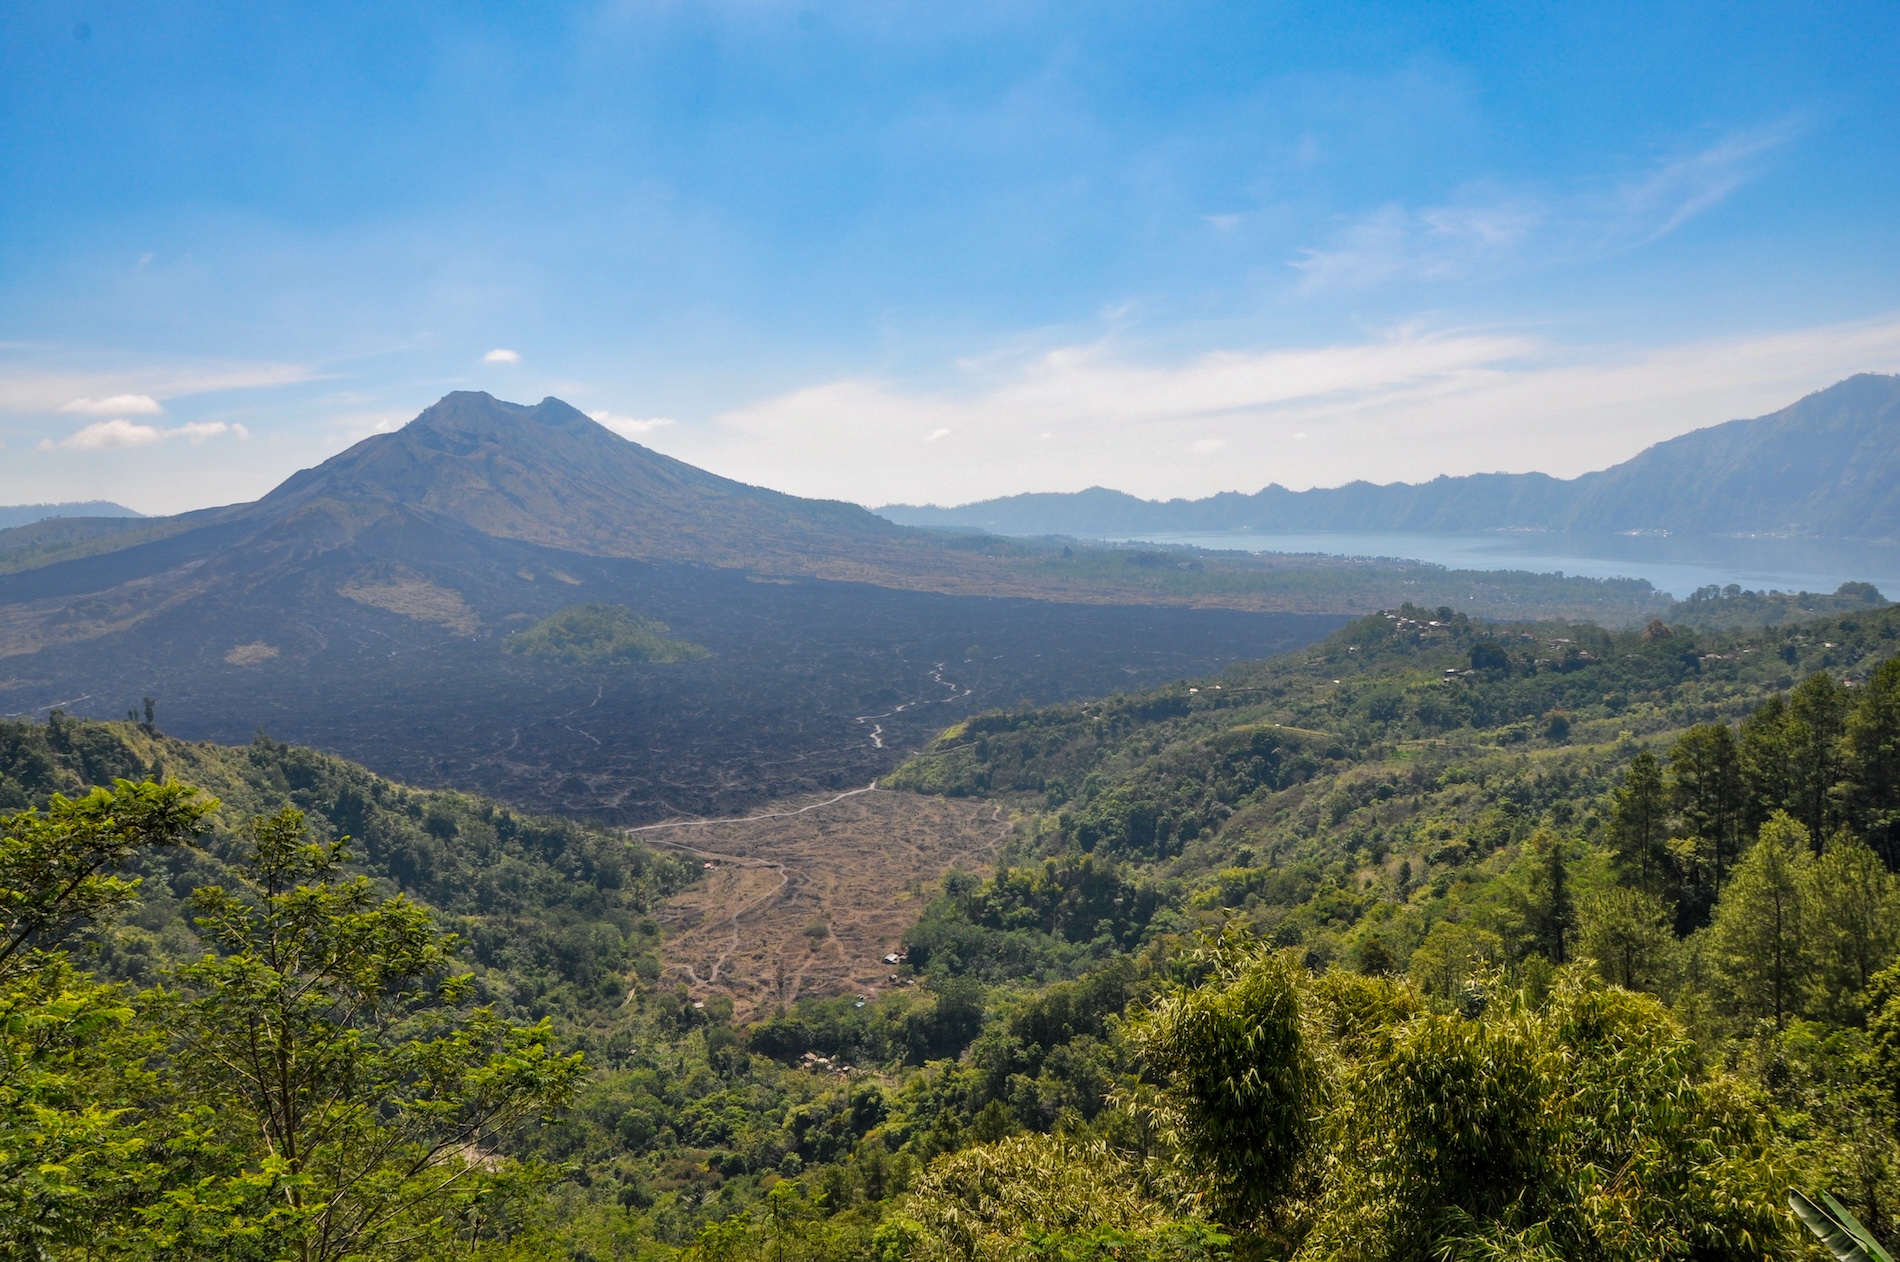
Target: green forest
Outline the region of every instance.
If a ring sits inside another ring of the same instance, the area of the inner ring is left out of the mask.
[[[1007,805],[1013,829],[994,871],[949,873],[906,938],[898,985],[872,998],[807,999],[749,1024],[662,981],[658,905],[701,872],[625,836],[460,794],[404,788],[338,759],[267,739],[233,749],[166,738],[150,709],[123,722],[0,722],[0,1255],[28,1258],[910,1260],[1879,1258],[1852,1230],[1900,1240],[1900,609],[1843,591],[1820,617],[1747,620],[1748,595],[1712,592],[1700,612],[1625,631],[1553,621],[1504,625],[1411,605],[1359,620],[1307,650],[1152,691],[959,722],[884,782],[892,791],[990,798]]]

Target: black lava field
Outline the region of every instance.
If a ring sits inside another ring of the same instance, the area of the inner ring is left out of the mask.
[[[526,808],[631,823],[671,816],[730,814],[779,795],[864,785],[949,724],[982,709],[1114,694],[1297,648],[1343,626],[1343,617],[954,596],[817,580],[760,580],[734,570],[595,558],[489,539],[452,545],[438,536],[435,549],[396,548],[406,572],[459,594],[478,621],[472,633],[344,598],[338,591],[378,563],[377,548],[345,548],[181,604],[105,639],[60,645],[0,660],[0,711],[41,716],[56,703],[75,715],[116,718],[150,694],[164,731],[190,739],[245,742],[258,733],[339,753],[407,783],[478,790]],[[582,601],[624,604],[712,651],[703,661],[569,668],[504,651],[504,636],[559,608]],[[226,658],[239,645],[265,645],[276,654],[239,666]]]

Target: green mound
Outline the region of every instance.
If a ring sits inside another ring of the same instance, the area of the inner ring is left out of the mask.
[[[672,662],[709,657],[709,651],[700,645],[667,636],[668,625],[617,605],[583,604],[563,608],[529,628],[509,636],[503,643],[508,651],[572,665],[593,665],[632,661]]]

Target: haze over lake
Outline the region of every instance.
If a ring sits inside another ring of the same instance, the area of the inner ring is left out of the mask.
[[[1600,578],[1623,577],[1644,579],[1681,600],[1700,587],[1736,583],[1749,590],[1830,592],[1846,581],[1870,581],[1888,595],[1900,590],[1900,546],[1852,541],[1667,535],[1582,536],[1558,533],[1501,531],[1478,534],[1436,534],[1403,532],[1195,533],[1153,533],[1114,541],[1183,545],[1216,550],[1388,558],[1424,561],[1454,569],[1517,570]]]

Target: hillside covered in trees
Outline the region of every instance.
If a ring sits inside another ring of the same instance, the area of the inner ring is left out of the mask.
[[[0,930],[0,1239],[21,1256],[756,1258],[1762,1258],[1819,1250],[1788,1208],[1788,1192],[1830,1193],[1884,1239],[1900,1235],[1900,902],[1900,610],[1873,607],[1763,631],[1477,623],[1450,610],[1405,608],[1357,621],[1311,648],[1197,681],[1080,705],[984,714],[956,725],[893,778],[903,791],[995,797],[1016,821],[997,870],[950,875],[908,936],[896,983],[874,998],[809,999],[740,1027],[721,1004],[655,984],[662,945],[651,910],[695,872],[624,838],[458,794],[409,791],[341,761],[262,739],[238,749],[171,741],[147,720],[0,724]]]

